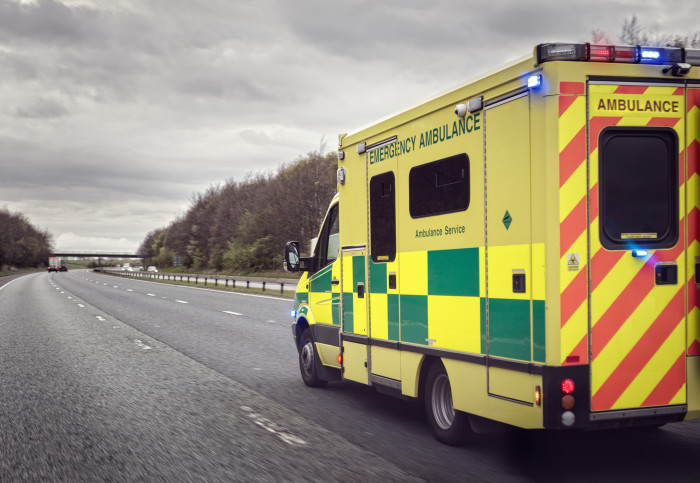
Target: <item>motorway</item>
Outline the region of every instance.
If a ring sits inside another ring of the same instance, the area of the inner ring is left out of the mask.
[[[534,480],[601,481],[698,481],[696,455],[700,453],[700,422],[670,424],[656,430],[612,431],[580,433],[512,432],[476,436],[468,445],[456,448],[438,444],[428,431],[421,402],[398,400],[353,383],[331,383],[324,389],[310,389],[301,382],[290,326],[291,301],[270,297],[240,294],[120,278],[80,270],[66,273],[31,274],[0,284],[0,481],[258,481],[530,481]]]

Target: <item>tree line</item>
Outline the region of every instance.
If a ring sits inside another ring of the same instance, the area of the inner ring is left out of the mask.
[[[292,163],[284,164],[274,171],[249,175],[241,181],[229,180],[222,185],[212,186],[204,192],[193,195],[189,209],[164,228],[159,228],[148,233],[138,249],[138,255],[144,259],[144,264],[162,267],[172,267],[176,255],[185,268],[238,272],[255,272],[281,268],[285,243],[290,240],[298,240],[302,247],[308,247],[312,238],[316,237],[327,207],[336,190],[337,154],[312,152]]]
[[[21,268],[36,267],[47,262],[48,257],[53,249],[53,240],[48,231],[39,229],[30,223],[28,219],[21,213],[11,213],[8,209],[3,207],[0,211],[0,270],[5,270],[9,268]]]

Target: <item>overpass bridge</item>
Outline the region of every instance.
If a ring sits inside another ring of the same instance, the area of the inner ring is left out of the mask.
[[[74,251],[56,250],[49,256],[55,257],[59,257],[104,258],[141,258],[137,253],[123,251],[121,252],[93,251],[88,250],[80,251]]]

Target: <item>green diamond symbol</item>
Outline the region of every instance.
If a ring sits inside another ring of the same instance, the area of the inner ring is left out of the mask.
[[[502,220],[503,223],[506,229],[507,231],[512,221],[512,218],[507,209]]]

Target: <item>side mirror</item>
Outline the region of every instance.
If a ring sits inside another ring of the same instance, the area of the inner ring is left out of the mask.
[[[286,243],[284,262],[284,267],[285,271],[292,272],[298,271],[300,268],[299,243],[295,241]]]

